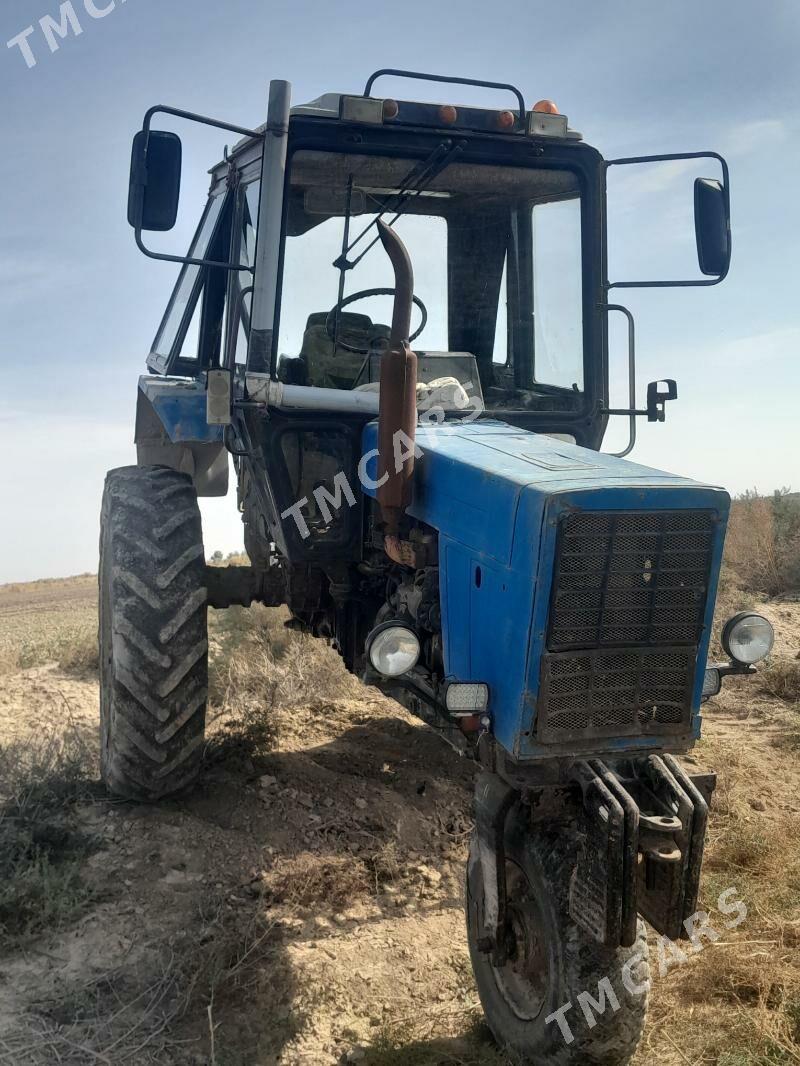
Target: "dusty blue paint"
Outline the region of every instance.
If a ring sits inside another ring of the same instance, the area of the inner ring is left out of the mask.
[[[208,425],[206,414],[206,390],[203,382],[172,379],[145,375],[139,378],[139,389],[148,398],[172,442],[221,443],[223,439],[223,426]]]
[[[423,455],[417,462],[410,514],[439,530],[444,653],[447,675],[459,679],[489,682],[494,735],[507,750],[521,758],[552,757],[553,748],[531,741],[552,578],[558,517],[567,507],[583,510],[666,510],[692,508],[716,510],[720,519],[715,540],[710,595],[698,660],[691,739],[699,735],[702,678],[706,660],[729,501],[726,491],[495,422],[420,428],[417,441]],[[592,751],[654,748],[652,737],[594,741]],[[365,454],[376,447],[376,423],[366,426],[362,445]],[[366,471],[374,482],[377,463],[373,458]]]

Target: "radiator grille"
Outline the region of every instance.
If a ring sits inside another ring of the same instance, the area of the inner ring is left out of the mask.
[[[585,512],[564,514],[559,523],[546,652],[542,658],[536,729],[539,741],[553,743],[617,736],[679,734],[688,732],[691,721],[696,656],[703,630],[716,522],[715,511]]]
[[[559,530],[548,639],[548,649],[654,646],[698,643],[702,632],[710,571],[715,513],[710,511],[659,511],[653,512],[587,512],[564,515]]]
[[[612,736],[683,733],[689,726],[696,650],[692,647],[669,647],[607,650],[548,654],[543,657],[537,734],[542,742],[558,742]]]

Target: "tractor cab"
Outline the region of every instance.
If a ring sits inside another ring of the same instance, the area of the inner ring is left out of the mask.
[[[393,303],[393,273],[377,239],[376,220],[390,223],[408,248],[415,270],[415,311],[410,340],[418,354],[421,383],[446,382],[461,405],[472,412],[497,414],[543,432],[557,432],[593,448],[602,441],[605,355],[602,302],[602,246],[598,231],[603,162],[547,100],[531,111],[489,110],[330,94],[289,112],[281,185],[268,191],[273,212],[280,207],[280,230],[272,250],[271,278],[253,277],[259,219],[272,213],[262,204],[266,143],[260,130],[243,139],[213,172],[210,197],[188,257],[196,261],[185,265],[149,358],[150,369],[167,376],[228,366],[258,394],[253,375],[263,374],[283,384],[348,391],[368,391],[376,385],[381,352],[386,348]],[[251,344],[251,314],[266,287],[271,309],[268,347]],[[200,327],[200,339],[190,328],[193,316]]]
[[[129,214],[143,252],[184,264],[148,360],[151,373],[193,379],[211,395],[208,372],[217,373],[223,436],[243,450],[249,404],[264,404],[278,421],[285,417],[358,424],[377,411],[381,357],[387,346],[394,296],[394,274],[377,238],[379,221],[392,227],[409,251],[415,274],[410,342],[418,355],[418,406],[444,419],[490,418],[598,450],[611,413],[628,417],[633,447],[636,415],[663,420],[664,401],[677,395],[674,382],[651,384],[646,411],[636,409],[632,318],[626,308],[608,301],[614,285],[715,284],[726,275],[730,251],[727,166],[714,152],[606,161],[574,131],[552,101],[542,100],[529,109],[515,86],[437,78],[429,80],[483,86],[508,93],[510,108],[496,110],[374,96],[375,81],[386,74],[416,80],[427,76],[389,70],[372,75],[362,95],[327,94],[306,105],[291,107],[287,83],[272,82],[268,124],[250,131],[168,108],[152,108],[134,145]],[[606,177],[609,166],[685,159],[712,159],[723,180],[698,178],[695,184],[695,220],[701,277],[685,282],[645,281],[610,283],[606,274]],[[212,173],[209,200],[186,258],[150,252],[142,236],[148,229],[167,230],[175,221],[180,187],[181,145],[176,135],[151,129],[158,111],[245,134]],[[619,410],[609,407],[608,319],[612,310],[627,315],[629,324],[629,405]],[[275,500],[279,514],[310,487],[289,476],[293,499]],[[285,550],[303,554],[292,532],[272,530]],[[337,463],[349,447],[341,442],[332,449]]]

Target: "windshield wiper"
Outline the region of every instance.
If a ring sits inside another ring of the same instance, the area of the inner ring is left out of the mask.
[[[377,224],[388,213],[393,213],[393,217],[388,225],[393,226],[403,213],[403,208],[412,197],[417,197],[429,187],[432,181],[446,169],[457,155],[463,151],[465,142],[455,142],[446,141],[439,144],[430,155],[415,166],[402,180],[398,191],[386,200],[376,215],[349,245],[345,246],[339,257],[331,264],[343,274],[358,265],[379,240],[378,234],[354,260],[347,259],[348,255]],[[349,202],[346,223],[346,233],[349,228]]]

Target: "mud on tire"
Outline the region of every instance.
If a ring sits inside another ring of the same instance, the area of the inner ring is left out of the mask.
[[[191,478],[166,467],[123,467],[107,473],[101,513],[100,564],[101,775],[109,791],[123,797],[146,801],[157,800],[188,787],[198,774],[203,746],[208,681],[205,561],[199,510]]]
[[[510,905],[512,890],[520,896],[520,885],[535,904],[530,911],[534,918],[536,950],[530,954],[540,965],[531,967],[538,974],[531,983],[529,999],[525,977],[518,977],[519,964],[515,962],[510,973],[495,968],[489,956],[478,949],[478,897],[482,892],[476,841],[473,837],[468,866],[466,903],[469,948],[479,994],[488,1023],[499,1045],[509,1052],[512,1064],[552,1063],[556,1066],[622,1066],[630,1061],[641,1038],[646,1015],[649,978],[647,943],[644,924],[640,920],[637,940],[632,947],[610,950],[600,945],[575,925],[568,913],[569,884],[575,863],[575,834],[562,827],[560,832],[535,829],[515,810],[510,814],[505,838]],[[603,1013],[590,1007],[595,1025],[588,1026],[579,997],[584,992],[597,1002],[601,999],[600,982],[609,980],[619,1009],[608,996]],[[567,1043],[556,1020],[546,1021],[549,1016],[571,1002],[571,1007],[563,1016],[573,1038]],[[524,911],[516,899],[518,914]]]

